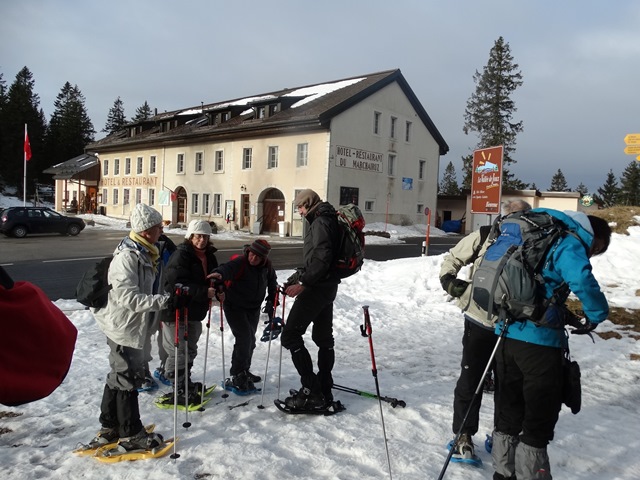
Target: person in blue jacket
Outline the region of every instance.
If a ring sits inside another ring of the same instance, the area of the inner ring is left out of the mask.
[[[552,440],[562,403],[563,363],[563,350],[568,344],[563,322],[556,326],[539,326],[528,320],[507,324],[502,343],[496,353],[496,373],[498,378],[496,427],[493,433],[492,457],[494,470],[493,480],[511,479],[524,480],[540,479],[547,480],[552,479],[547,448],[548,443]],[[581,300],[585,318],[583,326],[572,333],[588,333],[608,317],[608,303],[592,273],[590,257],[606,252],[610,241],[611,229],[605,220],[579,212],[564,212],[548,209],[533,209],[548,213],[565,224],[570,233],[560,238],[548,254],[541,273],[545,281],[546,298],[550,298],[563,283]],[[556,312],[564,312],[563,305],[551,306]],[[500,321],[496,326],[496,333],[501,334],[503,326]]]

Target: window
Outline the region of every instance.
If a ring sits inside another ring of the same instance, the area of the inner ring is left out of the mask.
[[[203,152],[197,152],[195,155],[195,173],[203,173],[203,166],[204,168],[203,161]]]
[[[222,208],[222,195],[220,194],[213,194],[212,214],[216,216],[221,216]]]
[[[395,171],[396,155],[394,154],[389,154],[388,157],[388,174],[389,176],[393,176],[395,175]]]
[[[110,160],[106,159],[104,160],[103,161],[103,176],[107,176],[109,173],[109,161]]]
[[[373,211],[374,207],[374,202],[373,200],[369,200],[364,202],[364,207],[365,211]]]
[[[359,195],[359,189],[354,187],[340,187],[340,205],[345,205],[351,203],[358,205]]]
[[[199,194],[195,193],[192,194],[191,209],[191,213],[196,215],[199,211]]]
[[[210,211],[210,194],[206,193],[202,195],[202,212],[204,215],[208,215]]]
[[[417,213],[421,214],[422,213],[424,212],[424,204],[419,203],[418,205],[417,203]]]
[[[425,177],[426,160],[419,160],[419,166],[418,179],[423,180]]]
[[[123,205],[128,205],[130,202],[130,189],[128,188],[124,188],[123,191]]]
[[[217,150],[215,153],[215,162],[214,171],[219,172],[225,171],[224,170],[224,154],[223,150]]]
[[[103,187],[102,194],[102,202],[100,203],[107,204],[108,204],[108,189],[104,188]]]
[[[381,112],[374,111],[373,128],[373,133],[377,135],[381,134],[380,133],[380,128]]]
[[[184,173],[184,154],[180,153],[181,154],[177,154],[177,157],[176,172],[180,174],[180,173]]]
[[[308,166],[308,143],[297,144],[297,155],[296,166],[299,167]]]
[[[279,105],[280,104],[274,104],[269,106],[269,116],[273,116],[275,114],[280,110]]]
[[[148,204],[151,206],[155,205],[155,190],[156,189],[150,188],[148,192]]]
[[[406,121],[405,137],[405,141],[408,142],[410,142],[411,138],[412,122],[408,121]]]
[[[143,157],[137,157],[136,169],[136,173],[137,175],[141,175],[143,172]]]
[[[260,106],[262,107],[258,107],[257,112],[257,118],[260,119],[265,118],[265,111],[266,111],[264,106]]]
[[[390,137],[392,138],[396,138],[396,130],[397,118],[392,116],[391,118],[390,129]]]
[[[252,165],[252,148],[244,148],[243,151],[243,158],[242,169],[251,169]]]
[[[114,175],[119,175],[120,171],[120,160],[118,159],[114,159]]]
[[[130,175],[131,173],[131,158],[125,158],[125,175]]]
[[[137,188],[135,192],[135,204],[142,203],[142,189]]]
[[[154,156],[150,156],[149,167],[149,173],[151,174],[156,174],[157,162],[155,154]]]
[[[270,146],[268,149],[268,164],[267,168],[270,169],[279,167],[278,166],[278,146]]]
[[[119,192],[117,188],[113,190],[113,204],[116,205],[119,203]]]

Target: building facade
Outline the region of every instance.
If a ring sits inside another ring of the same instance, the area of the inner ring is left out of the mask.
[[[218,229],[240,229],[258,233],[275,233],[302,236],[302,221],[293,205],[294,196],[302,189],[311,188],[334,206],[355,202],[363,211],[367,223],[384,222],[395,224],[425,223],[425,208],[436,209],[439,160],[448,150],[447,145],[399,70],[382,72],[158,114],[89,145],[86,152],[99,156],[100,176],[97,188],[98,210],[111,216],[127,219],[135,203],[144,202],[158,209],[167,223],[184,224],[195,218],[215,223]]]

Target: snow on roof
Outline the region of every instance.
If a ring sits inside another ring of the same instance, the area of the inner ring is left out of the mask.
[[[305,96],[307,97],[293,104],[290,108],[296,108],[327,94],[354,84],[364,80],[364,78],[356,78],[337,82],[317,85],[297,89],[285,95],[286,96]]]

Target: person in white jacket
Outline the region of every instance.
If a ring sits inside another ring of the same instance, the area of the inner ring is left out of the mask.
[[[124,451],[156,448],[164,443],[161,435],[146,432],[140,418],[137,390],[145,379],[144,345],[150,320],[150,313],[169,308],[172,303],[170,295],[153,294],[153,285],[158,273],[160,259],[157,243],[163,230],[161,214],[151,207],[141,203],[136,204],[131,214],[131,230],[128,236],[122,240],[115,250],[108,274],[108,280],[112,288],[109,292],[107,306],[93,311],[97,323],[107,338],[107,343],[110,349],[109,357],[110,371],[107,376],[101,404],[101,413],[99,419],[102,429],[88,445],[93,448],[118,441],[118,449]]]

